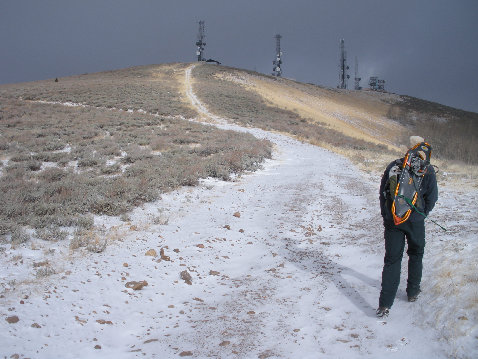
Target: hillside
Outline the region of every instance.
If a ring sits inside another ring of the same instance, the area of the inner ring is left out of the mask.
[[[214,113],[242,124],[288,133],[308,142],[333,150],[361,163],[364,158],[375,157],[382,152],[400,154],[404,152],[410,135],[421,134],[434,146],[434,157],[447,161],[442,165],[449,166],[448,159],[465,164],[477,164],[478,114],[455,109],[435,103],[411,97],[365,90],[359,91],[332,89],[223,66],[206,65],[194,68],[194,80],[199,88],[198,96]],[[63,78],[55,83],[51,80],[24,84],[0,86],[0,97],[26,100],[81,104],[96,108],[137,110],[161,116],[181,116],[185,118],[195,118],[196,112],[185,97],[183,73],[187,64],[164,64],[139,67],[121,70]],[[466,173],[473,169],[467,168]]]
[[[203,64],[164,64],[29,83],[0,86],[0,265],[4,269],[0,277],[0,355],[11,357],[145,357],[315,358],[319,352],[323,357],[447,357],[470,358],[475,356],[478,315],[476,288],[476,217],[478,193],[476,182],[476,114],[394,94],[329,89],[233,68]],[[435,146],[433,163],[439,166],[440,199],[432,216],[449,230],[445,232],[428,222],[423,297],[413,307],[404,300],[404,277],[389,321],[377,321],[374,315],[380,285],[383,245],[377,190],[382,169],[388,162],[404,153],[409,134],[421,134]]]
[[[202,66],[195,69],[194,76],[201,81],[199,97],[213,112],[234,120],[238,123],[293,134],[298,138],[345,155],[360,164],[366,159],[378,160],[379,164],[375,170],[385,162],[382,152],[387,156],[391,153],[398,155],[406,152],[409,136],[419,132],[434,145],[434,158],[446,161],[439,163],[440,167],[452,165],[448,160],[458,161],[462,164],[477,164],[478,114],[459,110],[415,98],[386,93],[332,89],[225,67],[211,66]],[[462,172],[476,174],[476,170],[471,167]]]

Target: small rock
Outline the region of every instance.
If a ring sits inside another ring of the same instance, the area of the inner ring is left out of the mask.
[[[239,229],[240,234],[241,233],[244,233],[244,229]]]
[[[240,218],[241,216],[240,212],[236,212],[232,215],[235,217]]]
[[[224,341],[220,343],[219,346],[226,346],[230,344],[230,341]]]
[[[187,270],[185,270],[180,273],[180,278],[184,280],[188,285],[192,285],[192,278],[190,274]]]
[[[160,255],[162,260],[169,261],[170,261],[170,257],[165,255],[165,253],[164,248],[161,248],[160,251]]]
[[[193,353],[190,351],[184,351],[180,353],[179,356],[184,357],[189,356],[193,356]]]
[[[199,248],[203,248],[201,249],[205,248],[204,244],[198,244],[197,247]]]
[[[220,274],[220,272],[212,270],[210,270],[209,274],[212,275],[216,276]]]
[[[158,339],[151,339],[144,341],[144,344],[147,344],[153,342],[157,342],[160,340]]]
[[[95,345],[94,349],[101,349],[101,346],[99,345]]]
[[[231,230],[231,229],[230,225],[226,225],[222,228],[228,229],[226,230]]]
[[[153,249],[149,249],[145,254],[145,256],[150,256],[157,257],[157,252]]]
[[[108,321],[101,319],[95,321],[98,323],[101,324],[107,324],[111,325],[113,324],[112,322],[108,320]]]
[[[147,281],[143,281],[145,280],[141,281],[131,281],[126,283],[125,286],[125,287],[130,288],[134,290],[141,290],[144,286],[148,286],[148,285]]]
[[[77,316],[75,316],[75,320],[81,324],[82,326],[87,323],[87,320],[82,319]]]
[[[41,327],[38,323],[34,323],[30,326],[33,328],[41,328]]]
[[[127,267],[130,265],[127,263],[123,263],[123,267]]]
[[[18,316],[14,315],[16,316],[11,316],[6,318],[6,320],[9,324],[13,324],[19,322],[19,320]]]
[[[467,320],[469,319],[465,316],[461,316],[457,318],[460,320]]]

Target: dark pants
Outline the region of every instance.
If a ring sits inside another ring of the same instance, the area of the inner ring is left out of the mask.
[[[406,238],[408,246],[407,254],[409,258],[408,263],[408,270],[407,293],[408,297],[417,295],[420,290],[420,285],[422,274],[422,260],[424,252],[425,242],[425,228],[424,221],[412,222],[408,221],[397,226],[392,223],[386,223],[384,232],[385,244],[385,250],[384,265],[382,273],[382,284],[379,302],[379,306],[390,308],[393,304],[400,281],[401,264]]]

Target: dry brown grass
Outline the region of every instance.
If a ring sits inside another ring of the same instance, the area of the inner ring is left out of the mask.
[[[132,109],[137,110],[143,110],[149,113],[156,113],[163,116],[183,116],[187,118],[195,117],[195,112],[183,96],[181,85],[178,79],[184,72],[186,64],[165,64],[136,67],[120,70],[60,78],[58,82],[48,80],[21,84],[7,85],[0,86],[0,96],[6,98],[21,98],[26,100],[79,103],[96,107],[116,108],[126,110]]]
[[[326,122],[321,122],[316,118],[304,117],[297,111],[284,108],[261,97],[256,91],[251,89],[245,84],[239,84],[230,78],[240,78],[250,73],[230,68],[217,66],[200,65],[193,70],[193,76],[197,83],[194,87],[196,94],[212,113],[219,116],[231,119],[243,125],[257,127],[267,130],[273,130],[293,135],[297,138],[316,144],[326,144],[333,147],[344,147],[357,150],[371,148],[387,151],[387,147],[377,141],[371,142],[360,136],[350,136]]]
[[[365,92],[346,91],[326,89],[316,86],[294,82],[286,79],[254,76],[249,75],[246,79],[246,87],[256,92],[270,104],[276,107],[293,112],[315,124],[324,125],[346,136],[377,144],[381,144],[393,148],[397,148],[397,133],[401,134],[404,128],[386,117],[388,105],[380,99]],[[230,80],[234,80],[232,76],[228,76]]]
[[[414,132],[420,134],[432,144],[436,156],[442,159],[463,162],[469,164],[478,164],[478,114],[457,109],[431,102],[407,96],[402,96],[402,101],[391,106],[389,112],[389,117],[404,125],[409,130],[408,133]]]
[[[196,185],[199,179],[210,176],[227,180],[233,172],[237,174],[257,168],[264,158],[272,155],[270,142],[255,139],[252,135],[221,130],[173,117],[117,110],[130,105],[130,92],[125,92],[118,98],[108,96],[110,107],[100,106],[74,107],[51,103],[57,101],[87,102],[94,97],[85,90],[91,85],[98,95],[103,87],[102,76],[127,83],[127,76],[152,76],[156,81],[163,82],[164,70],[154,73],[148,68],[132,70],[117,72],[120,80],[115,79],[115,73],[97,74],[80,78],[77,88],[72,77],[68,79],[68,91],[56,93],[52,90],[45,91],[45,83],[18,84],[2,87],[0,98],[0,156],[2,160],[0,170],[0,191],[3,195],[0,205],[0,236],[22,242],[27,237],[21,228],[35,228],[39,237],[63,239],[62,228],[90,229],[93,224],[90,214],[120,215],[143,203],[157,199],[161,193],[183,186]],[[171,114],[195,115],[189,106],[184,104],[181,96],[168,94],[175,99],[169,103]],[[154,96],[146,99],[142,96],[136,108],[143,110],[154,103]],[[171,78],[164,89],[179,88]],[[167,71],[182,71],[182,66]],[[50,103],[38,103],[41,98]],[[31,100],[23,99],[26,92]]]

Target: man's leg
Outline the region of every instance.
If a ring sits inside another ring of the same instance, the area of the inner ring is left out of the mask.
[[[401,265],[401,259],[402,259],[405,242],[405,235],[402,231],[398,229],[392,224],[385,226],[384,234],[385,242],[385,251],[384,264],[382,274],[382,284],[379,301],[379,306],[390,308],[393,304],[400,281]]]
[[[425,228],[424,221],[410,223],[410,229],[407,235],[408,248],[407,253],[409,257],[408,264],[407,296],[410,298],[418,295],[420,291],[420,286],[422,275],[422,259],[424,254],[425,240]]]

